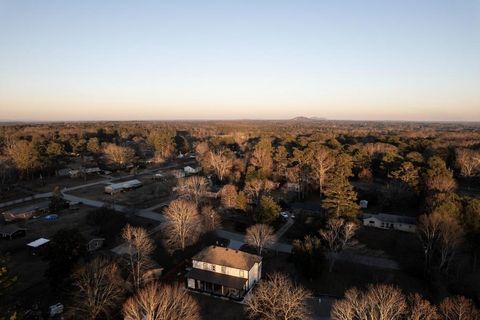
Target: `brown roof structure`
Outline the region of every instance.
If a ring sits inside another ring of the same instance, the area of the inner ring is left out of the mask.
[[[15,233],[19,231],[24,231],[27,229],[19,227],[11,224],[9,225],[0,226],[0,235],[5,237],[7,236],[11,236]]]
[[[197,254],[192,258],[194,260],[225,266],[249,271],[255,263],[259,263],[262,259],[261,257],[256,255],[233,249],[223,247],[213,246],[209,246]]]
[[[197,269],[191,269],[186,276],[186,277],[216,284],[221,285],[225,287],[239,289],[239,290],[243,289],[247,281],[247,278],[241,278],[228,275],[205,270]]]

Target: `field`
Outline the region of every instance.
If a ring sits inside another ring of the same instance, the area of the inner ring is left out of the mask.
[[[73,195],[93,200],[100,201],[110,204],[113,203],[138,209],[145,209],[157,206],[169,200],[172,187],[172,181],[165,181],[153,180],[151,175],[144,175],[136,176],[134,179],[140,180],[144,185],[140,188],[111,195],[104,193],[104,188],[107,184],[100,184],[89,187],[76,190],[69,192]],[[131,179],[127,179],[116,180],[115,183],[130,180]]]
[[[25,237],[12,240],[1,240],[0,244],[3,252],[7,253],[9,260],[8,266],[12,273],[18,277],[18,279],[11,296],[17,297],[16,302],[29,306],[33,303],[37,303],[44,305],[54,302],[55,294],[50,289],[49,285],[44,275],[44,273],[48,265],[47,261],[41,257],[33,254],[26,244],[39,238],[44,238],[51,239],[54,234],[59,230],[65,228],[74,228],[78,229],[87,241],[92,238],[99,237],[98,231],[98,227],[87,223],[87,216],[89,212],[96,209],[83,205],[76,208],[71,208],[63,210],[59,215],[59,219],[52,221],[48,221],[42,217],[18,223],[18,225],[27,229],[27,233]],[[152,227],[152,221],[134,216],[134,217],[125,218],[122,214],[118,214],[118,219],[121,224],[114,225],[119,228],[126,222],[137,225],[142,225],[146,227]],[[106,242],[103,250],[108,250],[120,243],[118,237],[112,241]],[[114,230],[115,234],[119,234],[119,230]]]

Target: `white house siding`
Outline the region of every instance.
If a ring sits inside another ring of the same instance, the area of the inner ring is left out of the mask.
[[[416,230],[416,226],[411,224],[402,223],[398,223],[384,222],[374,217],[370,217],[363,220],[363,224],[366,226],[379,228],[384,229],[393,229],[408,232],[415,232]]]
[[[253,285],[260,279],[261,275],[261,261],[260,264],[256,262],[249,272],[249,277],[248,288],[252,288]]]

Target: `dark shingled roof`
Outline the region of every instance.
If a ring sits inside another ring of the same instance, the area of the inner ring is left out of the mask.
[[[243,278],[236,277],[220,273],[204,270],[194,268],[186,275],[188,279],[189,278],[199,280],[216,284],[221,285],[225,287],[239,289],[243,289],[247,279]]]
[[[6,225],[4,226],[0,226],[0,235],[10,236],[14,234],[16,232],[20,230],[26,230],[25,228],[21,228],[15,225]]]
[[[209,246],[200,252],[192,258],[194,260],[225,266],[249,271],[255,263],[258,263],[263,259],[259,256],[251,254],[241,251],[233,249],[223,247],[213,246]]]

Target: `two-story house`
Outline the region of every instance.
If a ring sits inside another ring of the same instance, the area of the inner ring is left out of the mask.
[[[262,257],[237,250],[223,247],[213,246],[208,246],[192,258],[192,268],[186,276],[186,284],[188,288],[234,299],[241,300],[245,295],[261,278]]]

